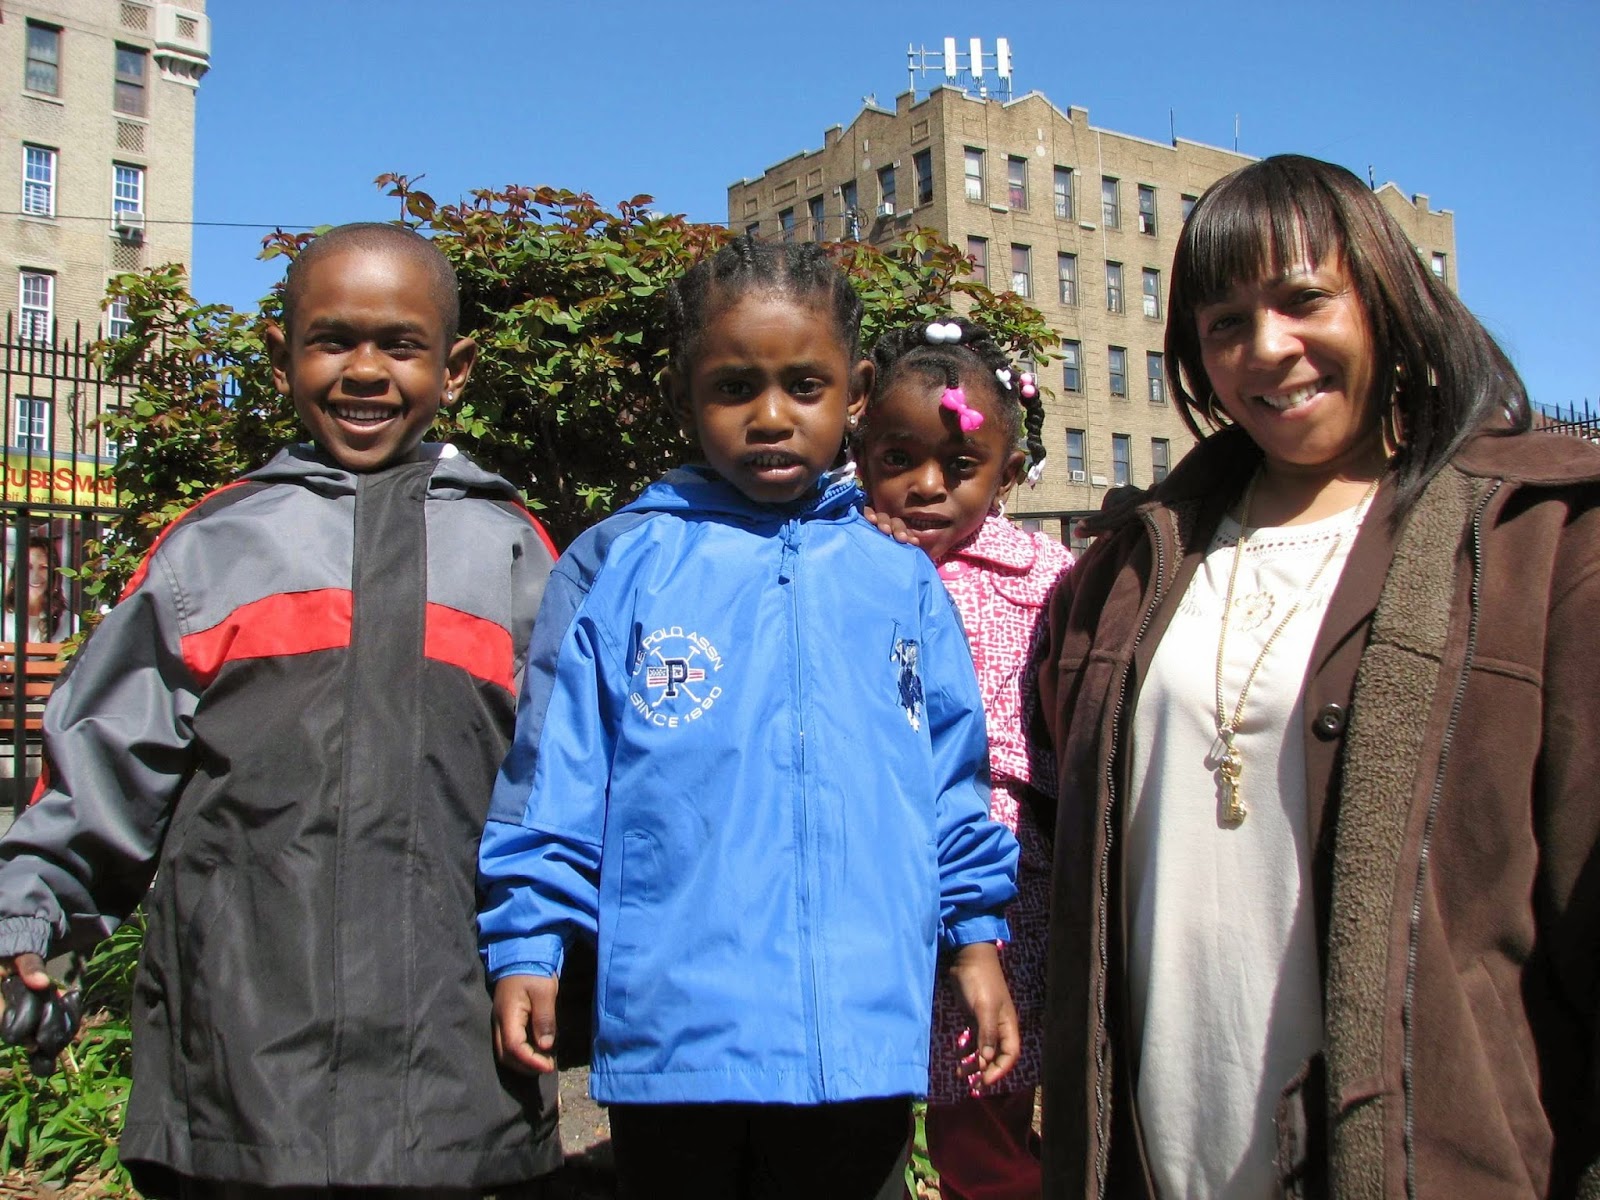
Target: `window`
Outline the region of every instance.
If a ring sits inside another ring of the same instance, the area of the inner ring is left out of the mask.
[[[1447,269],[1446,254],[1439,252],[1431,253],[1430,268],[1433,274],[1441,281],[1447,281]]]
[[[1083,482],[1086,470],[1084,453],[1085,435],[1084,430],[1068,428],[1066,432],[1066,450],[1069,479],[1074,482]]]
[[[1161,315],[1161,288],[1160,271],[1150,268],[1143,268],[1142,276],[1143,312],[1147,318],[1159,319]]]
[[[127,297],[117,297],[110,302],[107,311],[107,337],[114,340],[125,335],[131,330],[132,323],[129,313]]]
[[[857,185],[853,179],[841,185],[840,191],[841,203],[844,214],[844,235],[847,240],[859,239],[860,229]]]
[[[1111,177],[1102,177],[1102,213],[1104,226],[1109,229],[1119,229],[1120,225],[1119,181]]]
[[[146,116],[146,96],[147,52],[141,49],[118,44],[115,53],[114,109],[121,113],[138,116]]]
[[[1061,304],[1072,306],[1078,304],[1077,277],[1077,258],[1076,254],[1058,253],[1059,296]]]
[[[21,338],[36,341],[48,341],[52,334],[53,310],[53,290],[54,276],[48,273],[23,270],[20,274],[20,302],[21,318],[18,332]]]
[[[1126,486],[1132,483],[1130,466],[1131,450],[1131,435],[1112,433],[1112,482],[1114,486]]]
[[[143,212],[144,168],[125,164],[114,164],[113,193],[113,216],[128,212]]]
[[[1183,221],[1187,221],[1191,214],[1197,202],[1197,197],[1193,195],[1185,194],[1181,196]]]
[[[1081,342],[1066,340],[1061,343],[1063,362],[1063,390],[1069,393],[1078,393],[1082,391],[1081,359]]]
[[[934,197],[934,185],[932,155],[931,150],[925,148],[914,156],[914,164],[918,205],[931,203]]]
[[[46,454],[49,450],[51,401],[47,398],[16,396],[15,401],[13,431],[13,444],[16,448],[32,453]]]
[[[1170,467],[1170,445],[1168,439],[1160,438],[1151,438],[1152,483],[1159,483],[1167,477]]]
[[[984,150],[967,146],[964,151],[964,183],[966,200],[982,202],[985,198],[984,175]]]
[[[1011,290],[1020,297],[1031,297],[1031,251],[1028,246],[1013,244],[1011,248]]]
[[[1106,302],[1108,311],[1114,313],[1125,312],[1123,288],[1122,264],[1108,261],[1106,265]]]
[[[1126,348],[1113,346],[1108,348],[1108,360],[1110,388],[1112,396],[1127,397],[1126,369]]]
[[[26,46],[25,89],[52,96],[60,94],[61,29],[28,20],[26,28]]]
[[[1165,404],[1164,383],[1164,367],[1163,354],[1156,352],[1147,352],[1147,375],[1149,399],[1152,404]]]
[[[760,232],[760,221],[748,224],[745,229],[745,234],[752,240],[758,240]]]
[[[988,240],[980,237],[969,237],[967,241],[967,256],[973,260],[972,275],[987,286],[989,277],[988,266]]]
[[[55,149],[29,145],[24,145],[24,177],[22,201],[22,212],[27,215],[49,217],[55,216],[55,190],[57,153]]]
[[[1156,195],[1154,187],[1139,184],[1138,189],[1139,221],[1139,230],[1141,234],[1155,236],[1157,232],[1156,203]]]
[[[1073,173],[1071,168],[1056,166],[1054,170],[1053,184],[1055,216],[1060,219],[1071,219],[1073,215]]]
[[[794,207],[790,207],[780,211],[778,215],[780,225],[781,239],[788,244],[794,241],[796,222]]]
[[[880,195],[880,215],[893,216],[896,209],[896,189],[895,170],[892,164],[879,169],[877,176]]]
[[[1027,159],[1013,156],[1007,159],[1008,204],[1011,209],[1022,211],[1028,208],[1027,187]]]

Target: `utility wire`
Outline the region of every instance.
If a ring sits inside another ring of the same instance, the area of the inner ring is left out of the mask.
[[[147,215],[144,223],[148,225],[174,225],[263,229],[302,230],[315,229],[317,225],[308,223],[290,224],[193,220],[165,219],[151,218]],[[114,224],[115,217],[92,215],[62,214],[49,215],[18,210],[0,210],[0,216],[15,216],[32,217],[43,220],[75,220],[94,221],[108,225]]]

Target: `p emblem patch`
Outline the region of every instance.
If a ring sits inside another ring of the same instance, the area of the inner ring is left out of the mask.
[[[723,689],[713,681],[724,664],[720,654],[706,638],[696,632],[674,626],[658,629],[642,638],[633,665],[633,687],[629,699],[632,709],[655,727],[675,729],[700,719],[722,698]]]

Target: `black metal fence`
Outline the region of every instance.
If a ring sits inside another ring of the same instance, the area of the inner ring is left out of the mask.
[[[13,664],[0,684],[0,794],[17,810],[25,804],[38,770],[37,723],[40,700],[26,695],[23,646],[60,643],[77,632],[84,606],[81,583],[69,573],[85,565],[85,546],[117,515],[118,503],[112,472],[118,448],[107,440],[98,418],[123,404],[128,382],[105,376],[92,351],[94,339],[75,327],[71,336],[40,340],[22,337],[8,315],[0,348],[0,405],[0,516],[4,529],[0,638]]]
[[[1570,434],[1600,445],[1600,410],[1593,407],[1589,401],[1585,400],[1581,409],[1575,405],[1569,405],[1564,409],[1560,406],[1539,406],[1536,412],[1535,425],[1542,429]]]

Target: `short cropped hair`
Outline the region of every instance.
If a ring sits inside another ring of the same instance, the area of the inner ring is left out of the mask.
[[[431,281],[430,294],[439,311],[447,346],[455,341],[459,330],[460,312],[458,281],[453,266],[431,240],[402,225],[380,222],[358,222],[337,226],[318,236],[305,246],[291,263],[286,274],[282,299],[284,329],[292,333],[293,312],[302,292],[309,268],[320,258],[344,249],[357,249],[376,253],[389,252],[408,255],[427,270]]]
[[[688,372],[705,325],[719,311],[750,293],[768,291],[787,295],[807,304],[814,304],[830,315],[840,344],[852,362],[860,357],[860,324],[864,303],[824,249],[815,243],[773,245],[758,242],[747,235],[738,237],[690,269],[667,289],[667,332],[673,369]]]

